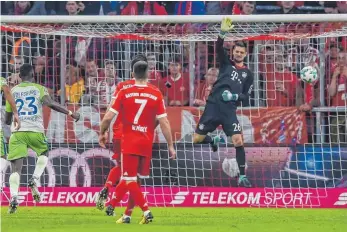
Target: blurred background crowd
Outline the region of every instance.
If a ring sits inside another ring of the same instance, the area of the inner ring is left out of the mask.
[[[6,77],[12,87],[21,81],[18,74],[20,66],[24,63],[34,64],[36,81],[48,88],[52,96],[59,100],[63,98],[66,103],[93,106],[106,109],[117,83],[130,78],[129,64],[132,57],[138,53],[146,53],[150,66],[150,82],[160,88],[164,95],[168,106],[205,106],[207,97],[218,75],[218,62],[215,55],[215,42],[211,41],[186,42],[180,41],[150,41],[95,37],[69,36],[63,37],[55,35],[8,31],[1,34],[1,75]],[[255,89],[250,99],[242,103],[243,106],[294,107],[309,114],[314,107],[325,106],[346,106],[347,92],[347,37],[337,36],[326,38],[276,40],[265,38],[260,41],[248,41],[248,53],[244,63],[255,73]],[[1,3],[1,15],[221,15],[240,14],[244,15],[259,14],[316,14],[347,13],[347,1],[314,2],[300,1],[272,2],[268,1],[262,2],[245,1],[239,2],[228,1],[224,2],[195,1],[177,2],[123,2],[110,1],[90,2],[84,1],[52,2],[6,1]],[[307,65],[317,67],[321,81],[311,84],[305,84],[300,81],[300,70]],[[326,123],[339,134],[339,127],[346,124],[346,115],[340,113],[332,114],[333,120]],[[312,25],[298,24],[289,30],[296,33],[311,33]],[[232,42],[225,42],[225,47],[232,58]],[[340,135],[347,134],[343,129]],[[329,23],[324,27],[333,27]]]
[[[347,8],[346,1],[267,1],[236,1],[184,1],[180,2],[176,1],[153,1],[149,2],[143,1],[80,1],[70,1],[66,2],[62,1],[1,1],[1,14],[4,15],[217,15],[224,14],[228,15],[235,14],[241,14],[245,15],[256,14],[289,14],[340,13],[347,13]]]

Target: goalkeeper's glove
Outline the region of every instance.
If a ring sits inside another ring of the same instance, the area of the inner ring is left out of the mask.
[[[230,32],[233,28],[232,22],[231,18],[227,17],[226,17],[222,19],[221,26],[220,37],[224,39],[227,32]]]
[[[240,100],[240,101],[244,100],[245,96],[244,94],[234,94],[229,91],[230,90],[226,90],[222,93],[222,97],[224,101],[236,101]]]

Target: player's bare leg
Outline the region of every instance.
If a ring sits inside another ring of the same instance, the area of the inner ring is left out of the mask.
[[[241,134],[236,134],[231,137],[231,138],[236,150],[236,160],[239,168],[240,174],[238,181],[238,185],[241,187],[245,187],[248,188],[252,187],[252,186],[245,174],[245,165],[246,161],[245,154],[243,139]]]
[[[8,213],[12,214],[16,212],[17,211],[18,203],[18,194],[20,182],[20,176],[23,163],[23,158],[19,158],[21,159],[13,160],[11,162],[12,173],[10,176],[9,181],[10,189],[11,199],[8,210]]]
[[[118,166],[114,166],[110,171],[107,178],[104,188],[100,191],[96,201],[96,206],[99,210],[103,210],[109,193],[111,188],[120,180],[121,172],[120,167]]]
[[[213,152],[216,152],[218,149],[218,144],[220,140],[220,137],[218,136],[212,137],[208,135],[203,135],[196,133],[194,133],[193,138],[193,143],[199,143],[206,144],[210,144],[211,147]]]

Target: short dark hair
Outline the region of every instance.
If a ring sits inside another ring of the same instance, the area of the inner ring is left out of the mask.
[[[138,62],[139,61],[145,61],[147,64],[147,59],[146,55],[142,54],[138,54],[134,57],[133,58],[131,62],[131,69],[133,72],[134,68],[134,64]]]
[[[19,74],[20,78],[24,80],[28,80],[32,78],[31,72],[33,71],[33,66],[29,64],[23,64],[20,68]]]
[[[134,78],[138,80],[143,80],[147,78],[148,64],[146,61],[136,61],[138,62],[134,63],[133,68]]]
[[[235,49],[233,48],[240,47],[245,48],[247,51],[247,46],[245,42],[241,41],[237,41],[237,43],[236,41],[232,49],[233,50]]]

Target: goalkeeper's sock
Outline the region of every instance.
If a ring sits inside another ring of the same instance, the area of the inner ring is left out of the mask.
[[[212,137],[208,135],[206,135],[204,139],[201,143],[206,144],[212,144],[213,142]]]
[[[42,155],[38,157],[34,172],[33,177],[34,179],[39,180],[44,171],[48,161],[48,157],[44,155]]]
[[[121,172],[121,170],[119,166],[116,166],[111,169],[109,173],[106,181],[105,186],[108,190],[120,180]]]
[[[122,200],[124,196],[128,191],[127,184],[125,180],[121,180],[117,186],[116,185],[115,192],[115,197],[111,199],[110,204],[114,209],[118,203]]]
[[[145,212],[149,210],[148,205],[141,191],[141,190],[138,185],[137,182],[131,182],[128,184],[128,188],[131,196],[132,194],[135,200],[135,203],[140,207],[143,212]]]
[[[245,175],[245,166],[246,160],[245,155],[245,151],[243,146],[239,147],[235,147],[236,151],[236,160],[239,168],[240,174],[240,176]]]
[[[10,191],[11,197],[16,197],[18,196],[18,192],[20,181],[20,177],[19,173],[15,172],[11,174],[9,179]]]
[[[134,196],[131,194],[129,194],[129,197],[127,206],[125,211],[124,214],[125,215],[130,217],[132,214],[133,210],[135,207],[136,206]],[[141,183],[139,179],[137,182],[139,188],[141,189]]]

